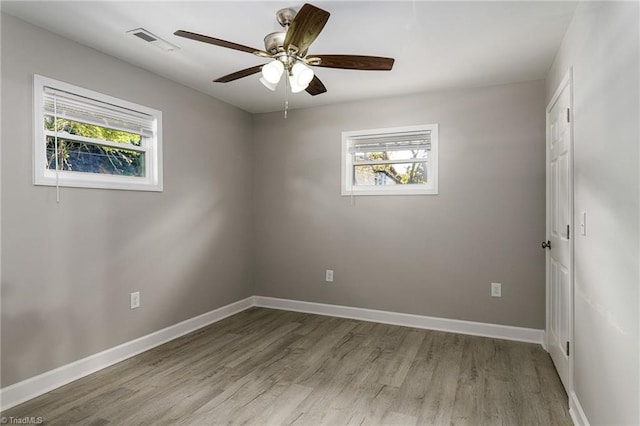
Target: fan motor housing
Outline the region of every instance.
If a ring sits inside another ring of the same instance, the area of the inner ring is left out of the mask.
[[[275,32],[267,35],[264,39],[265,51],[273,55],[284,50],[283,47],[286,32]]]

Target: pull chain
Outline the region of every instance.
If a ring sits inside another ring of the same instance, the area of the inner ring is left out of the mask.
[[[288,96],[289,98],[289,89],[288,74],[285,78],[285,104],[284,115],[284,119],[287,119],[289,103]]]

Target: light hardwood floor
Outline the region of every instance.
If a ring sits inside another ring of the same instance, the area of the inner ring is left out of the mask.
[[[48,425],[158,425],[267,424],[333,425],[354,424],[443,425],[571,425],[566,396],[548,354],[538,345],[260,308],[253,308],[91,375],[6,411],[3,416],[42,416]]]

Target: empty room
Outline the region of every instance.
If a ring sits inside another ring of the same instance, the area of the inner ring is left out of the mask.
[[[0,1],[1,108],[0,175],[0,423],[62,425],[640,425],[640,3],[636,1],[348,1],[291,2],[279,1]]]

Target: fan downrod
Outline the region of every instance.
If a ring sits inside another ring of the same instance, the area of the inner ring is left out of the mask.
[[[264,39],[265,50],[272,55],[276,54],[283,51],[282,47],[286,34],[286,32],[298,12],[292,8],[284,8],[276,11],[276,17],[278,22],[284,29],[284,31],[269,33]]]

